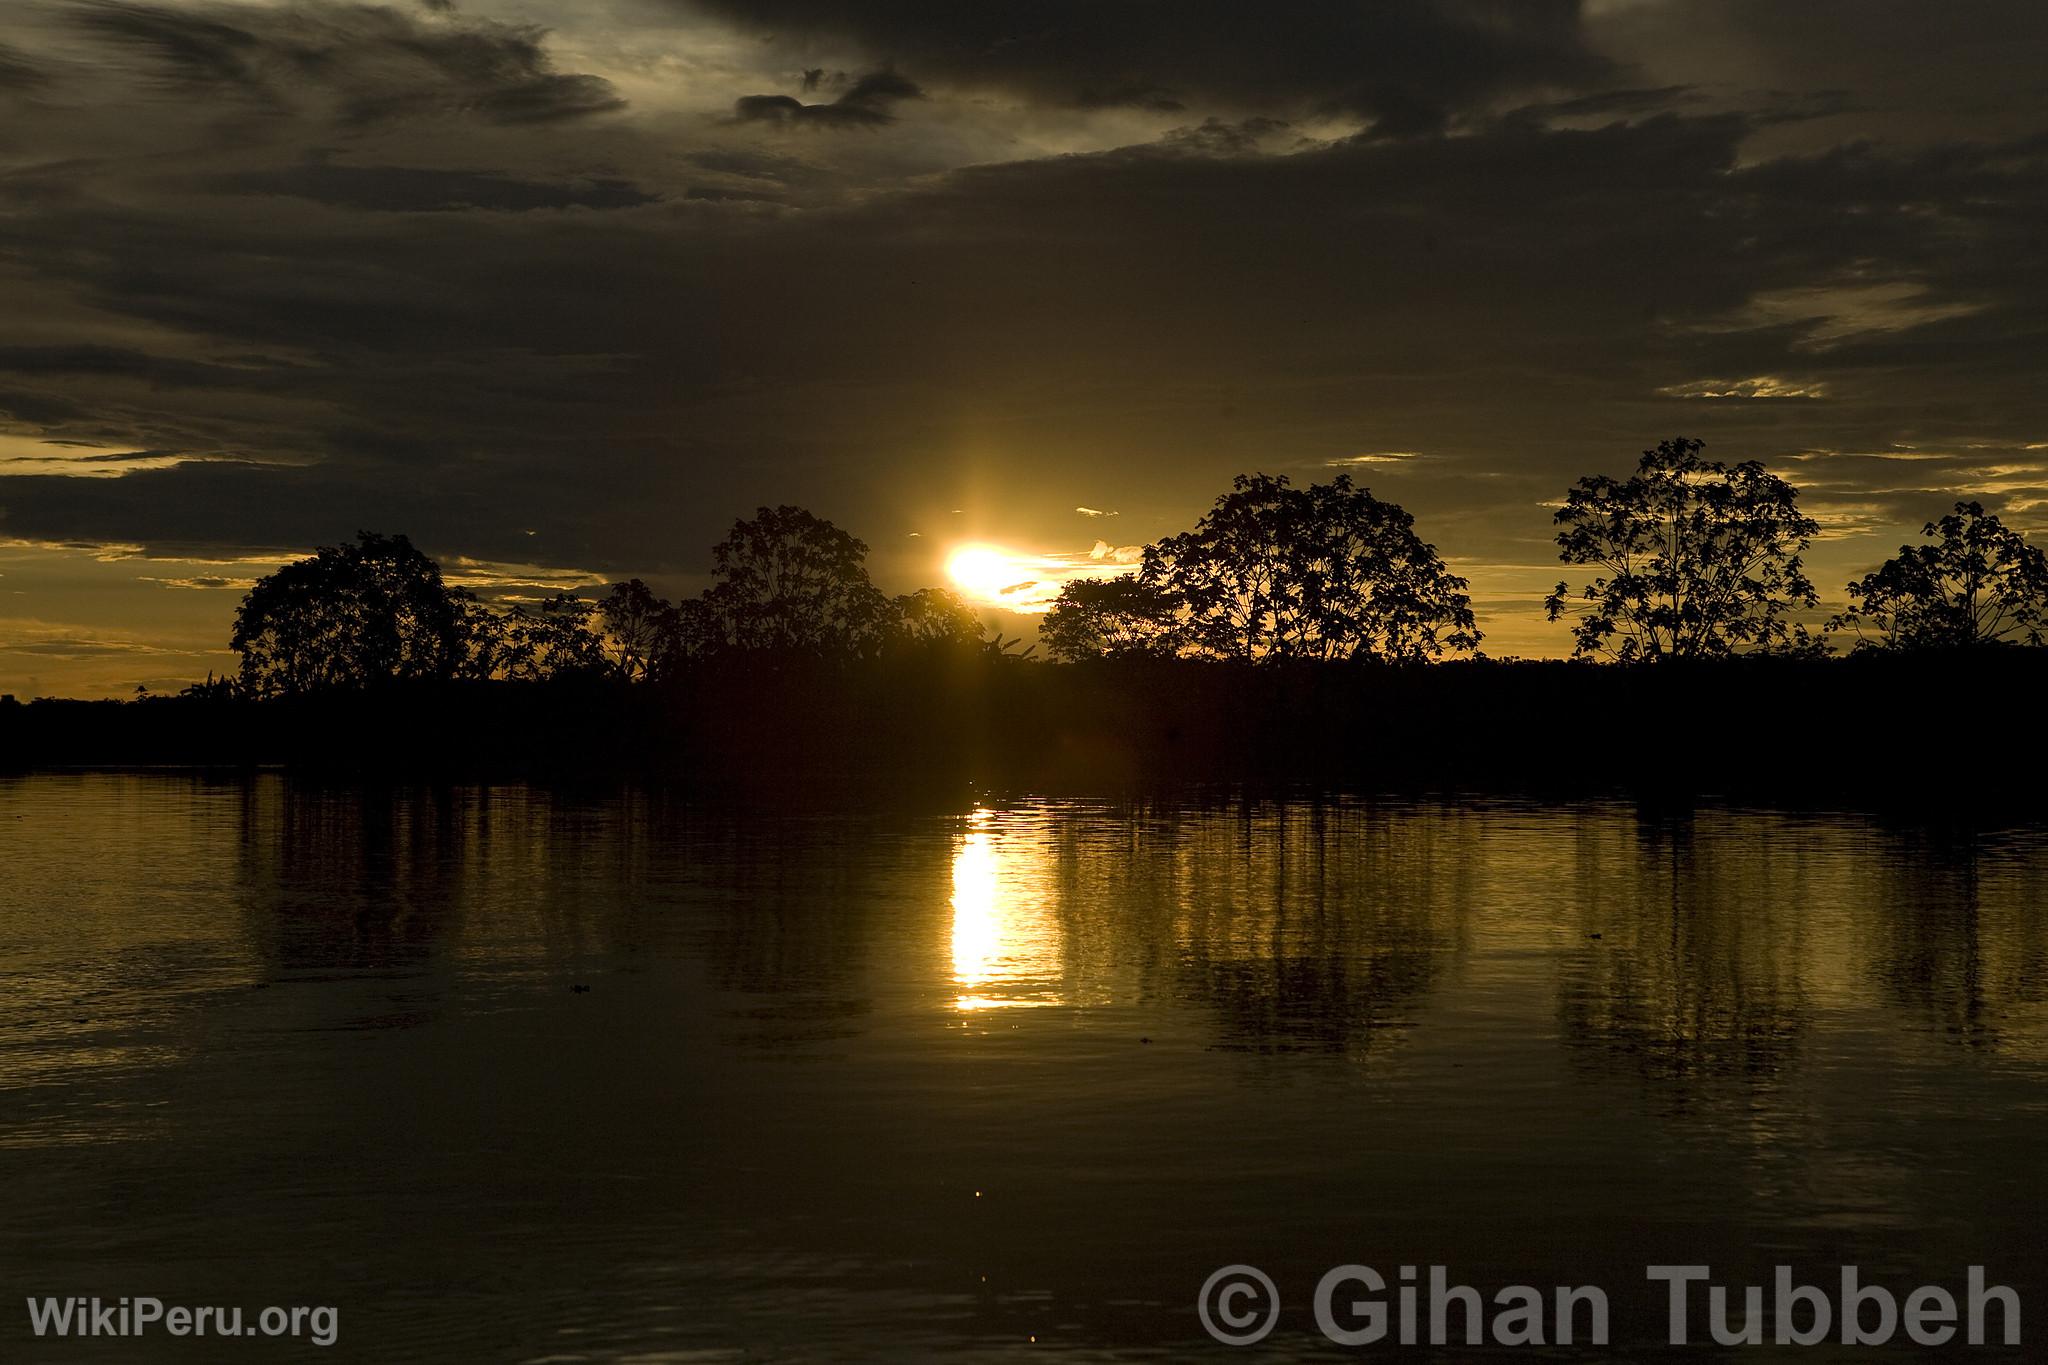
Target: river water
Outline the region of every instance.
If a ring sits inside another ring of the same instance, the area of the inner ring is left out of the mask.
[[[1702,1263],[1719,1283],[1768,1285],[1778,1263],[1831,1286],[1845,1264],[1900,1294],[1932,1282],[1963,1295],[1968,1266],[2013,1289],[2047,1340],[2048,838],[2039,828],[1926,828],[1858,814],[1340,798],[1081,801],[974,793],[903,807],[822,799],[718,808],[632,792],[306,786],[277,775],[65,774],[0,780],[0,1355],[9,1360],[883,1361],[1362,1358],[1326,1342],[1312,1307],[1329,1268],[1445,1265],[1455,1283],[1605,1288],[1614,1345],[1497,1350],[1482,1359],[1926,1359],[1937,1351],[1718,1347],[1698,1303],[1689,1347],[1665,1349],[1667,1297],[1646,1266]],[[332,1306],[338,1340],[36,1339],[25,1299],[93,1295],[197,1306]],[[1259,1266],[1283,1305],[1269,1337],[1233,1351],[1205,1335],[1195,1299],[1212,1270]],[[1436,1350],[1373,1346],[1371,1359],[1467,1360],[1465,1347]]]

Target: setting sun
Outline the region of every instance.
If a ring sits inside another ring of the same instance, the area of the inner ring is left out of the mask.
[[[1058,598],[1063,585],[1077,578],[1097,578],[1132,572],[1132,554],[1099,541],[1089,553],[1031,552],[1014,550],[984,542],[969,543],[952,548],[945,562],[945,575],[955,590],[973,605],[997,607],[1020,615],[1044,614]]]
[[[339,1344],[363,1359],[987,1357],[1032,1347],[1035,1365],[1244,1352],[1271,1362],[1381,1344],[1433,1359],[1521,1345],[1564,1365],[1819,1347],[1810,1358],[2021,1360],[2022,1313],[2048,1359],[2048,1193],[2024,1183],[2048,1120],[2048,84],[2048,0],[1621,0],[870,0],[0,0],[0,1059],[1,1359],[276,1356]]]
[[[1031,558],[987,544],[970,544],[957,549],[948,557],[946,575],[958,589],[971,600],[990,605],[1012,605],[1017,594],[1034,586],[1043,576],[1041,566]]]

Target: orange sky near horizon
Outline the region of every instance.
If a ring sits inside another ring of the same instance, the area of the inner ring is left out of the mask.
[[[253,580],[297,555],[253,556],[232,560],[153,558],[132,547],[69,547],[0,542],[0,695],[102,698],[133,696],[139,685],[159,694],[236,668],[237,658],[226,646],[236,607]],[[1130,572],[1133,547],[1112,547],[1100,538],[1088,549],[1024,549],[1034,541],[977,536],[951,542],[912,531],[898,535],[888,552],[872,555],[879,586],[894,594],[937,585],[957,591],[1003,634],[1034,642],[1043,613],[1066,580]],[[1452,550],[1446,558],[1453,571],[1467,578],[1489,657],[1563,658],[1571,647],[1566,625],[1544,620],[1540,599],[1565,573],[1560,565],[1460,559]],[[607,581],[601,574],[535,565],[482,562],[456,557],[441,560],[447,578],[497,602],[532,600],[563,590],[596,594]],[[1819,540],[1808,559],[1824,598],[1816,621],[1841,603],[1840,584],[1893,550],[1900,530],[1888,535],[1871,531]],[[700,591],[707,577],[650,577],[656,589],[675,599]]]

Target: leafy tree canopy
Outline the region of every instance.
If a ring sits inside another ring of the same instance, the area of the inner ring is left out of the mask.
[[[1415,535],[1412,516],[1396,504],[1379,500],[1342,474],[1327,484],[1293,487],[1285,476],[1241,475],[1192,530],[1146,548],[1140,580],[1171,598],[1179,609],[1182,652],[1221,658],[1427,660],[1450,650],[1473,649],[1480,639],[1462,579],[1449,572],[1435,549]]]
[[[1900,649],[1958,648],[2000,644],[2041,645],[2048,614],[2048,556],[1975,502],[1957,502],[1950,514],[1924,526],[1922,534],[1934,544],[1907,544],[1875,571],[1849,584],[1850,608],[1829,622],[1830,629],[1851,629],[1858,635],[1858,646]]]
[[[596,677],[608,669],[602,641],[591,623],[597,604],[569,593],[559,593],[529,608],[517,603],[500,618],[493,674],[520,681],[545,681],[573,677]]]
[[[1053,661],[1071,662],[1096,658],[1159,657],[1174,652],[1178,620],[1170,595],[1141,581],[1134,573],[1103,579],[1069,580],[1040,625],[1040,637]]]
[[[1819,527],[1798,511],[1796,489],[1754,461],[1731,466],[1702,459],[1702,441],[1678,437],[1644,453],[1634,475],[1624,480],[1598,475],[1580,480],[1555,515],[1562,561],[1595,568],[1596,574],[1578,589],[1563,581],[1545,601],[1550,620],[1572,615],[1576,656],[1634,660],[1725,657],[1744,651],[1809,652],[1821,647],[1789,613],[1817,604],[1817,593],[1803,571],[1801,555]]]
[[[838,657],[867,656],[879,649],[890,622],[890,602],[871,583],[865,565],[867,544],[803,508],[784,506],[759,509],[753,519],[739,521],[713,551],[717,583],[705,593],[703,618],[693,625],[707,648]]]
[[[360,532],[354,543],[325,547],[260,579],[247,594],[237,614],[229,646],[241,656],[239,683],[252,696],[292,695],[337,688],[362,688],[393,681],[448,679],[475,674],[478,609],[471,593],[445,585],[438,564],[415,548],[407,537]]]
[[[673,668],[681,652],[681,622],[677,609],[652,591],[642,580],[636,578],[613,585],[595,609],[600,653],[612,672],[627,682],[659,678]]]
[[[1421,661],[1476,647],[1480,638],[1462,579],[1450,573],[1435,549],[1415,535],[1411,514],[1353,485],[1348,476],[1298,489],[1285,476],[1241,475],[1194,529],[1147,546],[1135,582],[1070,583],[1047,620],[1049,651],[1062,659],[1137,652],[1251,661],[1296,659]]]
[[[972,608],[954,592],[943,588],[928,587],[892,600],[890,633],[896,644],[933,649],[981,649],[984,645],[984,626]]]

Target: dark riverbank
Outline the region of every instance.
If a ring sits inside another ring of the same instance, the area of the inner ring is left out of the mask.
[[[122,702],[39,701],[0,709],[0,766],[16,770],[77,765],[277,765],[333,773],[483,777],[609,775],[710,784],[777,785],[826,778],[965,780],[1077,791],[1204,781],[1437,789],[1781,798],[1845,796],[1880,804],[2039,804],[2048,652],[2004,650],[1968,655],[1746,660],[1631,669],[1553,662],[1465,662],[1423,667],[1248,667],[1175,661],[1057,666],[982,658],[934,667],[740,666],[702,670],[666,686],[460,684],[288,700],[169,698]]]

